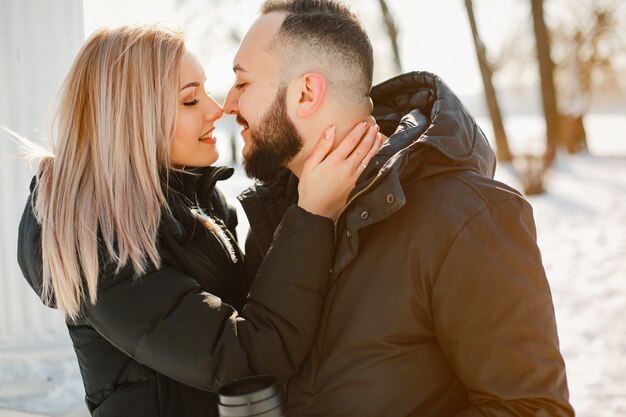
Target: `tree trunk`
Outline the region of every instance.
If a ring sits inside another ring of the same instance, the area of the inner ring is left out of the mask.
[[[546,162],[551,163],[554,158],[556,150],[561,141],[560,121],[560,117],[557,106],[557,101],[554,83],[554,68],[555,66],[550,53],[550,43],[549,34],[544,19],[543,0],[531,0],[533,23],[541,82],[542,101],[546,125],[547,144],[546,151]]]
[[[398,41],[399,30],[395,24],[393,17],[389,8],[387,4],[386,0],[379,0],[379,2],[384,22],[387,34],[389,38],[394,61],[395,71],[399,74],[403,72],[399,50]]]
[[[485,96],[490,117],[492,122],[496,144],[496,155],[498,160],[504,162],[508,162],[512,161],[512,156],[508,146],[508,142],[495,90],[492,80],[493,72],[486,56],[486,49],[479,36],[473,8],[472,0],[465,0],[465,4],[468,15],[477,57],[484,87]]]
[[[561,130],[563,143],[569,154],[573,154],[588,150],[586,132],[584,125],[583,117],[582,113],[577,115],[563,115],[561,119]]]

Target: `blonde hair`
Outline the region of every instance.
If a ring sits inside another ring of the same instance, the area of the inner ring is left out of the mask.
[[[54,296],[58,308],[73,320],[78,317],[83,299],[95,305],[100,267],[110,261],[117,265],[118,271],[127,264],[132,265],[137,276],[145,273],[150,266],[159,267],[161,262],[156,240],[162,209],[167,207],[160,175],[163,168],[169,169],[170,144],[175,130],[180,63],[185,50],[183,32],[156,26],[124,26],[114,29],[101,29],[91,35],[79,52],[61,89],[51,142],[52,156],[40,158],[33,201],[35,215],[42,229],[43,285],[42,299],[49,302]],[[110,257],[99,262],[99,255]]]

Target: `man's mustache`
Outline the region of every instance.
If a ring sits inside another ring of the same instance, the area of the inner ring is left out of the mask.
[[[236,122],[240,125],[247,128],[249,126],[246,120],[239,114],[237,114],[236,117]]]

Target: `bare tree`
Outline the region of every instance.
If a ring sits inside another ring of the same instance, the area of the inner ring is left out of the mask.
[[[493,83],[493,70],[487,58],[486,48],[479,35],[473,7],[473,0],[465,0],[465,4],[472,33],[475,49],[484,87],[485,96],[490,117],[493,127],[496,144],[496,156],[499,161],[508,162],[512,162],[512,156],[509,149],[507,137],[503,122],[501,113]]]
[[[594,88],[600,86],[605,90],[615,89],[619,87],[618,74],[618,61],[626,52],[626,35],[623,30],[625,8],[623,2],[616,0],[582,0],[569,5],[570,17],[565,21],[559,22],[553,30],[553,39],[560,52],[557,56],[557,89],[560,101],[560,109],[563,114],[562,127],[564,143],[570,153],[587,150],[586,135],[583,118],[590,108]]]
[[[383,19],[386,32],[390,42],[391,51],[393,56],[395,69],[396,73],[403,73],[398,39],[399,39],[399,31],[386,0],[379,0],[379,4]]]
[[[552,0],[548,2],[543,2],[540,6],[550,5],[552,10],[558,10],[558,14],[549,15],[545,29],[550,41],[550,57],[553,62],[553,83],[559,118],[559,142],[556,146],[563,146],[571,153],[587,149],[584,117],[590,111],[593,98],[615,95],[623,88],[622,82],[626,73],[626,33],[623,29],[626,24],[626,3],[622,0]],[[492,68],[506,67],[508,76],[512,79],[520,78],[532,72],[539,74],[535,67],[538,48],[534,31],[521,20],[518,30],[509,34],[509,39],[499,60],[492,60]],[[534,4],[525,0],[518,0],[520,5],[524,2],[531,8]],[[537,16],[537,6],[533,11]],[[527,20],[534,25],[533,19]],[[514,54],[505,52],[514,50]]]
[[[554,70],[555,66],[550,51],[550,40],[549,33],[544,20],[544,15],[543,0],[531,0],[531,4],[533,23],[536,45],[536,50],[541,82],[541,93],[546,126],[547,145],[545,159],[548,164],[553,161],[557,147],[561,141],[560,120],[560,115],[558,111],[556,91],[554,85]]]

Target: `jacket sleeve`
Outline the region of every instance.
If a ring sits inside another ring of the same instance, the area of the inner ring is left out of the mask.
[[[530,205],[519,197],[492,204],[466,223],[451,246],[442,265],[433,289],[433,319],[436,336],[449,362],[466,387],[472,405],[456,417],[555,416],[574,416],[569,401],[564,362],[560,353],[553,303],[537,245],[535,227]]]
[[[267,257],[260,268],[258,277],[250,292],[247,304],[240,314],[217,297],[202,291],[195,280],[170,267],[164,267],[138,279],[132,279],[129,273],[121,273],[102,282],[96,305],[87,304],[83,310],[86,317],[103,337],[119,349],[143,364],[169,377],[196,388],[213,391],[237,378],[255,373],[273,374],[282,382],[294,372],[308,350],[315,332],[328,282],[328,276],[334,249],[332,221],[309,213],[294,205],[286,212]]]

